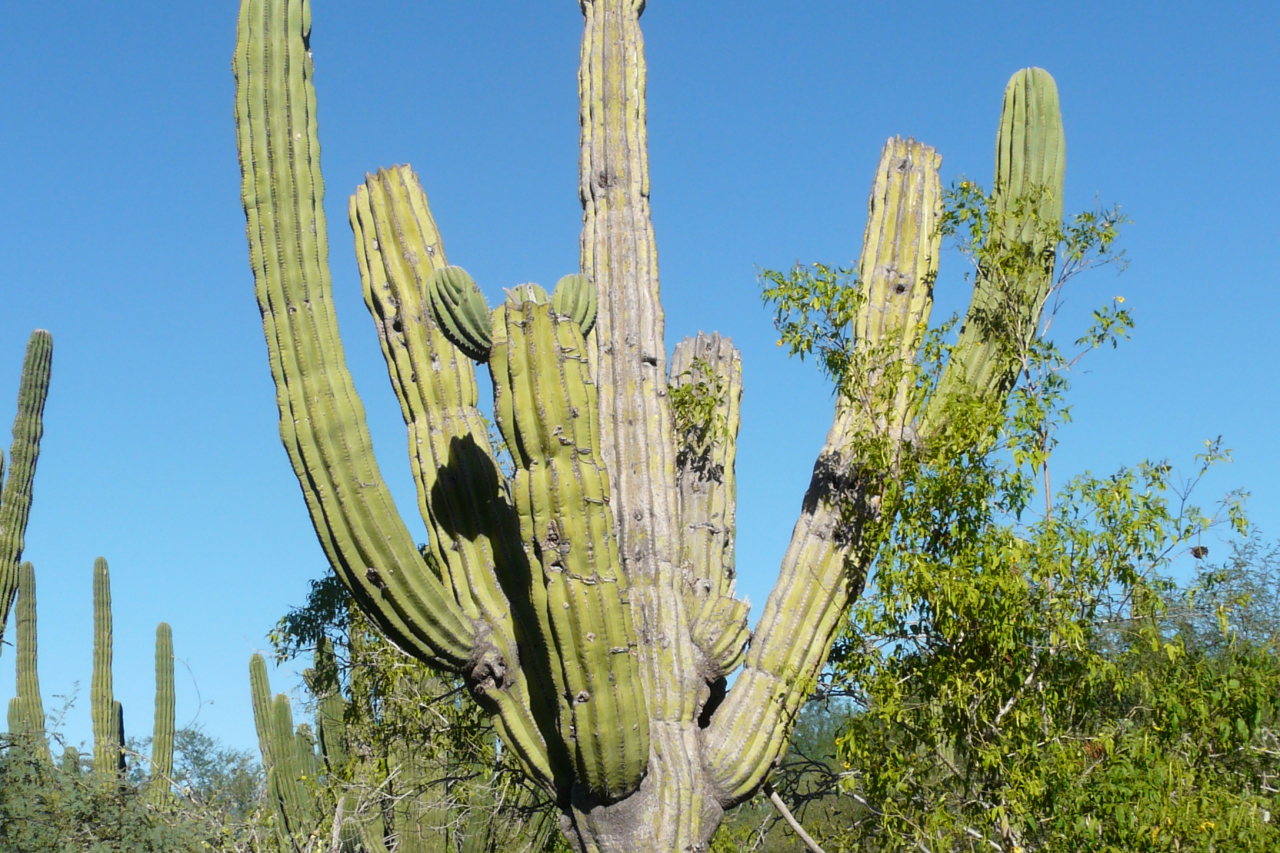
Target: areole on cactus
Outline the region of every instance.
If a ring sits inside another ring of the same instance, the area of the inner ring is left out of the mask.
[[[419,180],[405,165],[371,174],[350,200],[349,212],[364,291],[406,424],[419,506],[430,536],[425,557],[398,514],[375,461],[364,412],[345,362],[331,297],[307,0],[242,0],[235,60],[237,129],[250,253],[280,413],[281,434],[326,555],[361,607],[396,646],[437,668],[462,675],[529,776],[557,800],[566,837],[581,850],[703,850],[727,809],[758,792],[784,753],[792,724],[821,671],[850,599],[859,592],[881,537],[881,476],[863,475],[862,437],[924,440],[946,412],[921,419],[907,372],[927,326],[940,245],[939,155],[914,140],[890,139],[877,169],[859,269],[865,299],[854,322],[858,351],[887,386],[857,406],[841,400],[776,583],[753,634],[747,631],[747,606],[735,598],[732,536],[741,358],[726,339],[701,337],[677,346],[671,381],[709,369],[727,391],[715,414],[725,425],[713,446],[682,454],[671,412],[654,239],[649,214],[640,0],[582,0],[580,196],[584,207],[580,274],[562,280],[553,294],[521,285],[492,313],[469,275],[450,265]],[[1033,68],[1011,81],[997,145],[1002,193],[1036,182],[1061,199],[1062,134],[1053,81]],[[981,285],[942,387],[949,396],[1005,393],[1009,371],[973,313],[991,310]],[[490,366],[496,419],[517,467],[510,483],[499,472],[479,408],[473,361]],[[1041,278],[1028,276],[1016,301],[1036,319]],[[725,677],[743,667],[729,690]]]

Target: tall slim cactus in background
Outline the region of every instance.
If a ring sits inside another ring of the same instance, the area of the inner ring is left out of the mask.
[[[582,852],[703,850],[726,809],[759,792],[782,757],[796,716],[822,670],[838,627],[882,540],[887,471],[864,457],[870,443],[900,453],[904,441],[925,440],[940,419],[920,417],[910,371],[927,326],[938,262],[942,200],[936,151],[913,140],[889,139],[876,171],[859,269],[864,297],[852,327],[868,393],[841,398],[783,564],[754,635],[747,633],[747,605],[734,597],[732,548],[740,358],[725,339],[701,337],[676,348],[672,394],[691,382],[721,389],[712,402],[713,441],[678,430],[671,411],[654,238],[649,216],[641,0],[580,0],[585,22],[579,77],[581,112],[581,275],[566,277],[550,298],[537,286],[520,286],[492,313],[470,276],[448,262],[424,192],[407,166],[370,174],[348,206],[364,290],[406,424],[419,504],[431,538],[424,557],[392,504],[345,361],[332,302],[312,67],[309,0],[242,0],[235,58],[237,130],[250,255],[280,413],[280,430],[321,543],[358,604],[398,647],[433,666],[463,677],[529,775],[558,801],[565,835]],[[1018,280],[981,283],[934,406],[965,395],[1007,393],[1010,374],[995,327],[1035,327],[1054,247],[1030,247],[1035,264]],[[998,189],[1011,204],[1034,189],[1041,218],[1060,217],[1062,135],[1052,78],[1032,68],[1012,80],[998,137]],[[490,366],[496,418],[517,467],[511,483],[503,483],[478,412],[473,360]],[[255,688],[255,709],[267,720],[265,685]],[[743,670],[726,696],[726,677],[742,663]]]
[[[173,769],[175,723],[174,658],[171,626],[163,621],[157,626],[155,663],[156,675],[156,691],[153,735],[151,749],[149,798],[157,805],[164,805],[172,800],[171,782]]]
[[[31,748],[46,759],[51,760],[45,733],[45,716],[39,687],[36,618],[36,588],[34,566],[25,561],[20,567],[16,612],[16,682],[17,694],[10,702],[8,720],[9,732],[23,735]]]
[[[13,428],[13,441],[10,452],[8,478],[5,482],[4,458],[0,454],[0,481],[4,481],[4,487],[0,495],[0,641],[3,635],[18,584],[19,569],[32,499],[32,487],[43,429],[43,411],[47,395],[51,370],[52,338],[48,331],[38,330],[32,333],[27,346],[18,396],[18,406]]]
[[[114,699],[112,679],[112,617],[109,570],[106,559],[100,557],[95,560],[93,584],[94,630],[93,668],[90,699],[94,742],[94,772],[103,776],[122,773],[125,768],[122,706]]]
[[[294,728],[288,696],[281,694],[272,699],[264,659],[256,653],[250,663],[252,708],[267,780],[267,794],[276,817],[276,833],[284,850],[302,850],[309,838],[317,835],[320,817],[314,792],[316,775],[314,746],[308,734]]]

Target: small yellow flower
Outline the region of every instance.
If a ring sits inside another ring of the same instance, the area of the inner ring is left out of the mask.
[[[1125,302],[1125,298],[1122,296],[1116,296],[1115,299],[1116,302],[1122,304]]]

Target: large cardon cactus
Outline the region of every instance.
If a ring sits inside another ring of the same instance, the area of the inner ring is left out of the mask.
[[[449,263],[419,180],[407,166],[377,172],[358,188],[348,207],[364,289],[406,425],[419,505],[431,541],[420,553],[379,472],[360,400],[345,363],[331,292],[307,0],[242,0],[235,58],[237,129],[251,260],[279,407],[281,434],[326,555],[361,607],[399,648],[440,669],[463,676],[524,768],[559,803],[562,830],[583,852],[703,850],[727,809],[760,791],[784,753],[794,720],[826,661],[835,634],[879,544],[882,477],[862,476],[864,437],[920,440],[930,427],[912,403],[910,365],[927,326],[940,242],[939,155],[913,140],[890,139],[876,172],[858,275],[865,296],[854,324],[858,349],[884,387],[856,406],[841,400],[773,592],[753,633],[747,631],[747,606],[734,597],[733,532],[740,359],[728,340],[704,337],[677,346],[672,384],[716,379],[718,433],[708,446],[675,429],[671,409],[654,237],[649,214],[641,0],[580,0],[586,24],[580,53],[582,265],[550,294],[523,284],[492,312],[467,273]],[[1060,199],[1062,136],[1052,78],[1032,69],[1012,81],[998,140],[1000,188],[1006,193],[1029,181]],[[941,383],[945,394],[999,394],[1009,387],[1008,369],[979,317],[994,297],[980,287],[959,350]],[[510,482],[503,478],[480,413],[473,361],[487,363],[494,386],[494,412],[516,467]],[[1014,304],[1034,316],[1042,279],[1028,275]]]

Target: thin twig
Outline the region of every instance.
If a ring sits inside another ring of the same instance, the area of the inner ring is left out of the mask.
[[[802,840],[812,853],[826,853],[823,849],[805,830],[788,808],[771,784],[766,783],[763,789],[765,793],[786,822],[797,836]]]

